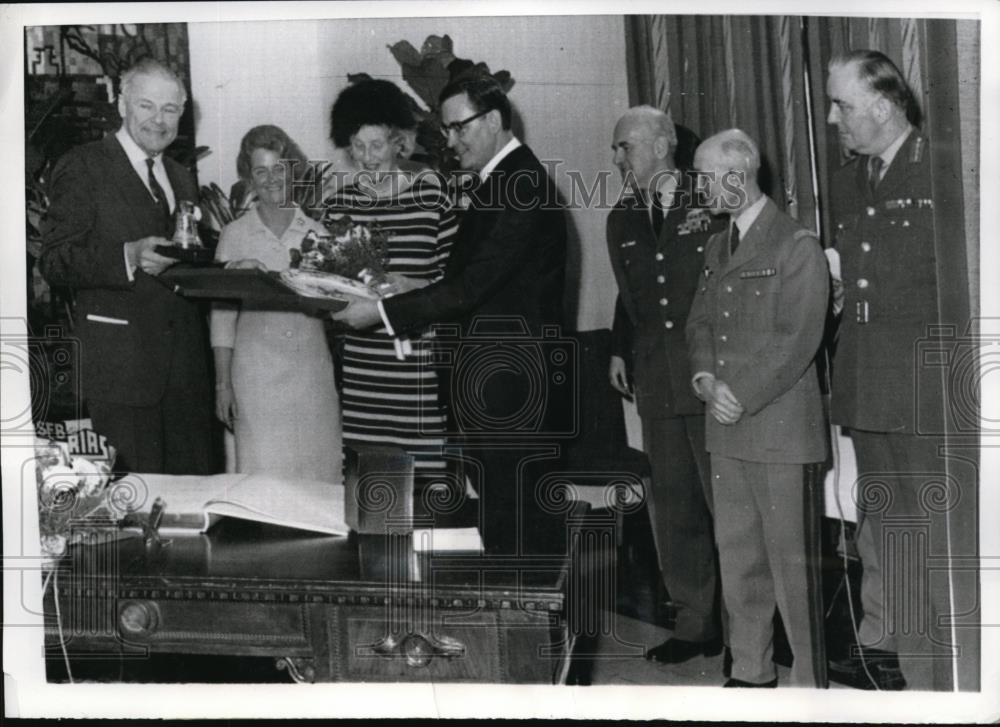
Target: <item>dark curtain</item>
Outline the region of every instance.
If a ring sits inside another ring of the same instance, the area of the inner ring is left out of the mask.
[[[693,16],[628,16],[625,25],[630,104],[648,103],[671,111],[673,118],[704,137],[737,125],[759,141],[763,159],[761,186],[790,214],[818,233],[826,246],[832,241],[830,210],[825,206],[832,172],[847,160],[833,129],[826,122],[829,106],[825,91],[828,61],[834,54],[859,47],[882,50],[901,69],[922,107],[922,130],[931,141],[938,279],[936,294],[942,324],[927,334],[953,363],[920,374],[945,376],[946,459],[948,468],[951,534],[947,553],[929,553],[928,578],[949,577],[953,582],[954,604],[941,610],[952,615],[956,659],[934,664],[935,684],[964,691],[980,689],[978,535],[978,447],[979,397],[976,330],[970,312],[979,309],[969,293],[979,289],[970,283],[969,264],[978,257],[978,223],[966,215],[966,201],[978,199],[978,174],[967,167],[978,158],[978,122],[959,113],[968,98],[960,80],[968,81],[970,57],[978,65],[978,34],[959,36],[957,20],[868,18]]]

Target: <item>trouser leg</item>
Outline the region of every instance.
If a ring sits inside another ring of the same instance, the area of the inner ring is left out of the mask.
[[[746,462],[711,454],[711,470],[715,519],[715,532],[721,572],[723,600],[729,622],[729,640],[733,661],[731,677],[750,683],[762,683],[774,679],[772,617],[776,606],[774,584],[768,560],[762,522],[747,474],[744,470]]]
[[[677,612],[674,637],[688,641],[707,641],[719,635],[715,612],[715,600],[717,588],[711,517],[705,498],[696,454],[692,449],[685,418],[675,417],[643,420],[643,435],[652,470],[652,493],[647,502],[661,573]]]

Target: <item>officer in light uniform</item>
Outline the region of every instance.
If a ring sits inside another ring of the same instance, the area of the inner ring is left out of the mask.
[[[819,490],[815,464],[826,460],[827,434],[814,359],[821,341],[828,300],[828,267],[816,236],[781,211],[758,188],[759,152],[755,141],[735,128],[710,137],[696,150],[695,167],[711,181],[707,187],[710,207],[729,216],[729,230],[713,235],[707,248],[703,279],[686,324],[695,392],[706,404],[706,441],[710,456],[716,534],[732,658],[731,687],[773,687],[778,684],[772,658],[774,609],[779,609],[794,657],[791,684],[806,687],[827,686],[819,571]]]

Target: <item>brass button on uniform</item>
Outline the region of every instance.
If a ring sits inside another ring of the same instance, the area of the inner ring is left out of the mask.
[[[658,275],[656,279],[658,283],[662,284],[665,283],[665,276],[663,275]]]
[[[727,292],[731,293],[733,289],[732,290],[732,286],[728,285],[726,287],[726,292]]]
[[[668,304],[668,299],[664,298],[659,299],[659,304],[662,306],[667,306]]]
[[[866,289],[869,285],[869,281],[867,281],[867,279],[862,278],[857,281],[857,286],[862,289]]]
[[[717,363],[721,367],[725,365],[725,361],[721,359],[719,359]]]
[[[865,241],[866,242],[862,242],[860,246],[863,252],[870,252],[871,248],[871,244],[869,242]]]
[[[666,329],[673,329],[674,325],[673,321],[665,321],[664,325]]]
[[[876,212],[875,208],[870,206],[866,208],[866,212],[868,216],[873,216],[877,213]]]
[[[724,335],[724,334],[720,336],[720,340],[723,342],[727,342],[728,340],[728,339],[727,335]]]
[[[656,253],[655,258],[655,260],[660,261],[664,260],[664,255],[661,253]]]
[[[728,311],[724,311],[723,313],[723,317],[725,318],[729,318],[730,316],[730,312]]]

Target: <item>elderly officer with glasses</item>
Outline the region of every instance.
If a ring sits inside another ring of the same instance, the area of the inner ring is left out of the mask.
[[[440,94],[442,130],[462,169],[478,174],[443,279],[423,288],[409,291],[375,302],[358,299],[333,317],[359,330],[382,324],[395,336],[439,323],[456,324],[464,346],[478,342],[499,343],[498,356],[505,341],[536,339],[561,324],[566,256],[566,219],[555,187],[535,154],[511,133],[511,104],[498,83],[490,76],[478,75],[453,80]],[[484,361],[470,372],[476,381],[462,381],[459,367],[448,373],[454,378],[443,385],[450,398],[453,426],[459,439],[468,434],[462,454],[479,462],[466,469],[480,495],[484,546],[489,553],[515,554],[531,547],[519,534],[538,534],[542,508],[537,504],[533,484],[553,466],[556,447],[547,434],[561,428],[551,417],[564,408],[553,404],[554,388],[541,392],[549,401],[532,432],[513,434],[509,422],[537,399],[539,382],[527,373]]]

